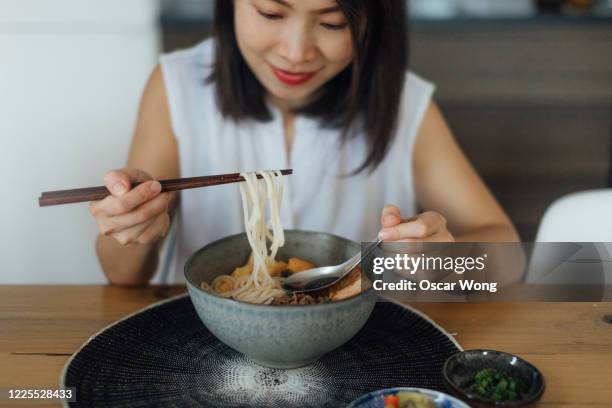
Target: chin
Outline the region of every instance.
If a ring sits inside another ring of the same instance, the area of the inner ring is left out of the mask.
[[[281,99],[290,103],[299,103],[302,101],[307,100],[314,91],[310,90],[306,90],[300,91],[293,89],[279,89],[277,88],[272,90],[271,94],[276,98]]]

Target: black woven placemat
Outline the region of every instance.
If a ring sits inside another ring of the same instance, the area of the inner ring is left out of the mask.
[[[362,394],[378,389],[399,386],[408,386],[444,390],[441,371],[445,360],[460,349],[453,341],[433,324],[409,309],[390,303],[378,302],[366,325],[350,342],[328,354],[312,365],[292,370],[271,369],[259,366],[217,340],[199,320],[189,298],[185,296],[147,309],[113,325],[92,338],[68,363],[62,378],[63,385],[76,388],[77,402],[70,403],[71,407],[298,407],[343,407]]]

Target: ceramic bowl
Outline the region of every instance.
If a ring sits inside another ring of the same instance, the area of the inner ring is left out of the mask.
[[[426,395],[435,404],[437,408],[470,408],[467,404],[449,395],[436,391],[422,388],[400,387],[379,390],[363,395],[351,403],[347,408],[384,408],[384,401],[385,397],[396,394],[399,392],[411,392]]]
[[[184,270],[189,294],[199,318],[214,335],[225,344],[263,366],[275,368],[294,368],[310,364],[322,356],[347,342],[361,329],[368,319],[376,302],[376,293],[371,288],[354,297],[339,301],[312,305],[257,305],[228,299],[201,289],[201,282],[210,282],[218,275],[231,273],[236,267],[244,265],[249,257],[251,250],[245,234],[239,234],[216,241],[195,252],[187,261]],[[286,260],[291,257],[299,257],[321,266],[341,263],[360,251],[360,245],[346,239],[324,233],[287,230],[285,234],[285,244],[278,252],[277,259]]]
[[[515,407],[528,405],[538,400],[543,394],[545,387],[545,382],[542,373],[533,365],[517,356],[500,351],[490,350],[469,350],[454,354],[444,363],[443,374],[446,385],[454,394],[476,407]],[[517,400],[501,402],[486,399],[469,390],[467,384],[475,375],[479,371],[488,368],[494,368],[507,375],[520,379],[526,387],[526,391]]]

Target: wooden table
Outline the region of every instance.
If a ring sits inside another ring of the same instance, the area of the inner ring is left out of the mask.
[[[547,390],[537,407],[560,407],[567,408],[590,407],[612,407],[612,325],[604,318],[612,319],[612,303],[421,303],[412,305],[428,315],[455,337],[464,349],[491,348],[514,353],[527,359],[541,369],[547,381]],[[122,317],[152,303],[183,292],[183,287],[153,287],[130,289],[107,286],[0,286],[0,388],[57,388],[61,370],[71,354],[93,334]]]

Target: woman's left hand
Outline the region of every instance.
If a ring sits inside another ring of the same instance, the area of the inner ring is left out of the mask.
[[[454,242],[455,240],[452,234],[448,231],[445,218],[437,212],[429,211],[419,214],[412,218],[406,220],[402,220],[399,208],[393,205],[386,205],[382,211],[381,218],[381,230],[379,233],[379,238],[386,242]]]

